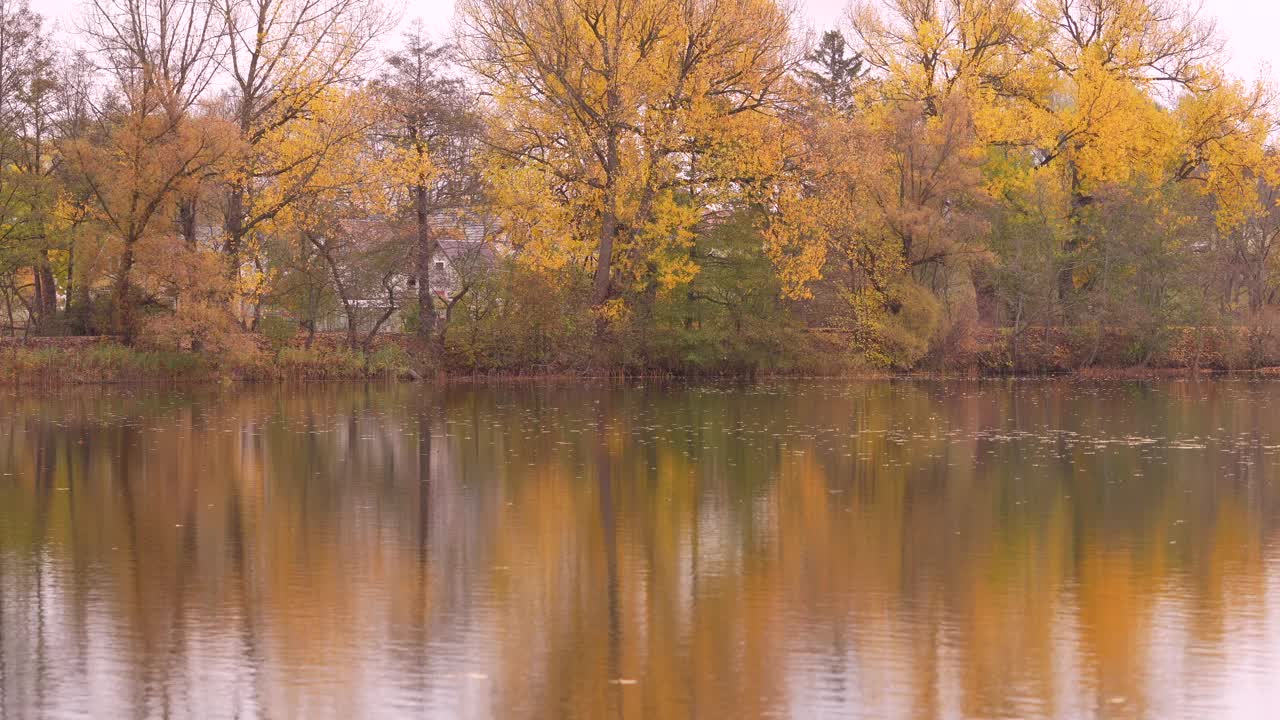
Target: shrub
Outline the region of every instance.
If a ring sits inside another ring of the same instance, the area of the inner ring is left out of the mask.
[[[878,293],[864,292],[846,294],[848,305],[847,315],[840,320],[850,328],[853,351],[864,356],[871,364],[896,369],[913,369],[925,357],[939,329],[941,314],[941,304],[929,290],[913,282],[907,282],[894,289],[890,297],[894,307],[885,307],[885,300]]]
[[[410,364],[410,358],[404,349],[398,344],[393,342],[384,345],[371,353],[367,359],[367,368],[370,373],[400,374],[406,371]]]
[[[275,315],[270,315],[260,319],[257,328],[258,332],[266,339],[272,352],[278,356],[281,350],[296,336],[298,329],[298,324],[289,318]]]
[[[282,349],[277,360],[277,366],[280,374],[288,378],[303,380],[328,380],[347,379],[364,376],[364,364],[362,356],[358,353],[344,348],[314,348],[310,349],[286,347]]]

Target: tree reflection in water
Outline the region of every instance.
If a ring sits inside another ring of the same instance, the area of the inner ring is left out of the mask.
[[[415,714],[486,717],[844,716],[861,717],[1265,717],[1280,701],[1280,558],[1275,490],[1280,446],[1280,385],[1231,382],[1140,384],[871,382],[725,386],[511,385],[260,387],[184,390],[8,391],[0,406],[0,715],[361,717]]]

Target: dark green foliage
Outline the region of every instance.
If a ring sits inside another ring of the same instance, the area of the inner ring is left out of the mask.
[[[823,35],[817,46],[806,56],[804,65],[799,72],[801,78],[816,98],[828,107],[838,112],[845,113],[852,111],[854,101],[854,84],[863,72],[863,61],[860,53],[850,51],[844,36],[837,30],[828,30]]]
[[[553,277],[524,268],[514,261],[503,262],[472,290],[453,310],[446,346],[449,367],[466,372],[552,372],[591,367],[598,349],[591,341],[594,326],[588,300],[587,276]]]
[[[647,364],[682,373],[734,374],[793,369],[806,360],[799,353],[805,345],[803,325],[780,298],[780,288],[770,263],[760,250],[762,240],[757,229],[759,211],[747,210],[732,214],[727,220],[699,235],[693,253],[701,270],[690,285],[665,294],[655,305],[651,345],[647,349]]]
[[[827,372],[841,364],[843,351],[821,341],[807,331],[795,310],[783,301],[770,262],[760,250],[762,240],[757,229],[758,210],[735,212],[724,221],[699,234],[692,252],[700,270],[690,285],[666,291],[656,289],[630,298],[635,311],[610,327],[606,340],[599,339],[590,304],[589,277],[585,272],[555,278],[509,263],[480,283],[453,312],[447,344],[449,368],[456,372],[483,373],[610,372],[693,374],[750,374],[758,372]]]
[[[277,354],[282,350],[297,333],[298,329],[297,323],[288,318],[272,315],[261,319],[258,324],[258,332],[266,338],[273,352]]]

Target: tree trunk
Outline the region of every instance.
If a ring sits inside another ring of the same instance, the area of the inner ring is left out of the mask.
[[[241,272],[246,194],[242,187],[234,186],[227,193],[224,215],[224,228],[223,252],[225,256],[227,277],[229,281],[227,297],[228,309],[234,319],[242,326],[241,308],[237,307],[237,287]]]
[[[611,271],[615,239],[617,234],[618,227],[616,193],[616,178],[619,161],[618,141],[616,132],[611,131],[607,139],[606,162],[606,175],[597,264],[594,276],[592,299],[593,305],[599,308],[608,300],[611,294]]]
[[[240,260],[244,230],[244,212],[246,197],[243,189],[237,186],[230,189],[227,195],[224,219],[224,230],[225,236],[223,250],[226,256],[228,265],[228,276],[233,279],[239,276]]]
[[[605,211],[602,221],[599,239],[599,250],[596,270],[594,276],[592,300],[593,304],[598,307],[604,304],[609,298],[611,294],[611,269],[614,239],[617,231],[617,221],[615,213],[611,209]]]
[[[71,324],[72,331],[79,334],[88,334],[91,330],[100,332],[100,328],[91,328],[90,307],[91,302],[88,285],[75,284],[75,246],[74,242],[69,246],[65,308],[64,312]]]
[[[8,323],[10,337],[16,336],[15,320],[13,311],[12,298],[10,291],[7,288],[4,294]]]
[[[43,294],[42,301],[43,306],[42,311],[47,321],[53,319],[56,315],[58,307],[57,298],[57,284],[52,271],[52,265],[48,260],[47,253],[42,253],[40,272],[42,279]]]
[[[1076,291],[1074,277],[1075,261],[1078,254],[1083,248],[1085,244],[1084,232],[1082,226],[1084,208],[1092,202],[1092,198],[1084,193],[1076,166],[1072,162],[1069,169],[1071,196],[1068,223],[1068,235],[1064,248],[1065,263],[1059,270],[1057,281],[1058,298],[1066,321],[1070,323],[1069,307]]]
[[[180,231],[184,240],[190,247],[195,248],[197,241],[197,197],[185,197],[180,199],[178,208]]]
[[[40,251],[31,267],[33,278],[33,288],[34,294],[31,320],[36,325],[37,333],[46,332],[56,315],[57,311],[57,286],[48,257],[48,251]]]
[[[429,227],[427,200],[427,188],[423,185],[416,185],[414,189],[414,199],[416,222],[416,240],[415,252],[417,284],[417,298],[419,319],[418,336],[429,344],[434,340],[436,319],[434,299],[431,287],[431,268],[436,244]]]
[[[31,322],[35,327],[37,335],[41,334],[49,319],[48,304],[48,285],[50,281],[46,277],[43,258],[32,266],[33,286],[33,297]]]
[[[344,310],[347,320],[347,340],[348,348],[352,350],[356,350],[360,349],[360,343],[358,337],[358,315],[350,302],[343,300]]]
[[[438,357],[443,360],[446,346],[446,333],[451,324],[453,312],[456,305],[463,300],[470,290],[469,284],[462,287],[460,291],[449,298],[445,307],[445,315],[442,322],[438,323],[438,331],[435,337],[435,351]]]
[[[74,282],[75,262],[75,243],[73,241],[68,244],[67,267],[65,295],[63,310],[65,316],[70,316],[74,305],[73,299],[77,288]]]
[[[119,273],[115,289],[115,301],[117,316],[117,331],[123,338],[125,345],[132,345],[136,338],[136,301],[131,282],[131,270],[134,263],[134,241],[126,238],[124,245]]]

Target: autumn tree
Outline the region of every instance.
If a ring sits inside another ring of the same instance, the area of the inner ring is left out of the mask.
[[[1212,25],[1181,5],[1163,0],[1120,0],[1108,2],[1077,0],[1057,3],[1036,3],[1030,10],[1035,22],[1023,43],[1038,72],[1066,82],[1067,95],[1047,84],[1039,98],[1033,98],[1029,110],[1015,113],[1007,130],[1013,142],[1025,131],[1024,140],[1038,149],[1040,167],[1053,166],[1064,179],[1069,204],[1066,210],[1071,229],[1063,246],[1064,261],[1059,278],[1059,298],[1069,301],[1075,287],[1087,281],[1089,269],[1080,263],[1079,251],[1089,242],[1082,225],[1082,212],[1093,200],[1092,192],[1107,182],[1124,182],[1149,169],[1162,169],[1167,163],[1170,133],[1167,113],[1156,100],[1160,90],[1195,92],[1204,89],[1205,64],[1221,48]]]
[[[97,111],[99,72],[94,60],[82,49],[61,57],[58,64],[55,87],[57,110],[55,129],[57,161],[50,165],[58,194],[56,220],[65,253],[64,291],[66,329],[71,332],[86,333],[98,330],[92,324],[91,289],[101,276],[100,260],[103,254],[103,237],[95,231],[93,194],[79,176],[73,163],[66,162],[63,151],[65,144],[78,140],[101,141],[102,126],[95,121]]]
[[[436,334],[433,340],[439,351],[445,350],[448,331],[454,319],[456,309],[474,293],[489,290],[495,280],[500,279],[499,258],[496,250],[503,228],[498,218],[492,214],[468,208],[438,215],[433,230],[436,248],[433,263],[439,267],[433,276],[438,287],[432,291],[439,299],[442,306],[442,317],[434,324]]]
[[[238,279],[246,264],[252,270],[241,291],[252,297],[262,277],[248,257],[264,225],[306,196],[311,176],[321,171],[333,144],[310,144],[281,148],[291,134],[290,126],[311,116],[330,93],[356,81],[368,66],[370,44],[390,26],[391,18],[379,3],[359,0],[210,0],[219,16],[228,47],[223,64],[231,87],[224,97],[224,114],[235,128],[240,147],[224,177],[223,244],[231,276]],[[330,143],[352,142],[355,138],[325,134]]]
[[[326,222],[309,223],[299,228],[302,241],[310,245],[327,270],[346,322],[347,346],[353,350],[359,350],[367,358],[377,335],[402,305],[407,277],[401,262],[410,244],[403,225],[372,219],[352,219],[339,217],[340,213],[322,216]]]
[[[382,104],[378,140],[386,145],[388,176],[398,185],[413,218],[414,236],[413,264],[415,277],[419,336],[440,350],[443,333],[436,330],[437,309],[432,292],[432,269],[438,246],[433,218],[455,216],[463,209],[476,217],[482,217],[481,145],[483,121],[476,109],[480,100],[448,67],[448,47],[431,44],[418,24],[405,37],[402,47],[388,56],[386,69],[374,84],[374,92]]]
[[[589,0],[572,4],[555,0],[464,0],[459,6],[459,35],[466,63],[493,97],[499,121],[489,141],[505,159],[501,183],[510,200],[540,198],[536,213],[520,207],[521,222],[511,224],[512,237],[523,244],[530,261],[552,267],[592,267],[592,300],[601,318],[617,316],[626,306],[622,291],[668,288],[685,282],[698,270],[689,257],[689,242],[706,209],[770,174],[777,161],[776,130],[767,130],[767,110],[776,103],[792,62],[787,13],[770,0]]]
[[[137,75],[130,82],[143,84],[146,93],[153,95],[156,107],[174,126],[187,118],[205,95],[217,72],[225,50],[216,8],[205,0],[92,0],[91,20],[83,29],[117,73],[124,71]],[[189,191],[183,193],[178,205],[179,227],[188,244],[195,241],[196,209],[195,193]]]
[[[58,290],[51,253],[55,252],[52,217],[57,194],[53,176],[56,170],[55,136],[57,69],[56,59],[41,18],[24,2],[0,0],[0,255],[10,302],[17,299],[36,326],[48,326],[56,312]]]
[[[394,190],[399,186],[386,172],[393,160],[376,137],[381,112],[370,91],[330,88],[312,99],[310,113],[277,129],[274,163],[292,167],[279,178],[280,185],[295,196],[258,224],[260,234],[290,244],[291,270],[308,272],[316,266],[322,267],[347,321],[348,344],[351,349],[368,352],[376,335],[400,307],[412,269],[403,262],[411,253],[407,225],[394,216]],[[269,203],[278,191],[269,185],[262,193]],[[289,164],[288,157],[300,160]]]
[[[1233,304],[1240,302],[1255,316],[1268,305],[1274,305],[1280,297],[1280,192],[1277,159],[1273,153],[1269,153],[1263,170],[1253,180],[1257,187],[1259,202],[1243,221],[1223,235],[1223,244],[1231,270],[1225,290],[1227,301]]]
[[[157,234],[172,233],[184,183],[210,169],[226,155],[230,142],[220,123],[209,117],[196,118],[191,114],[209,86],[218,57],[209,6],[194,0],[93,0],[85,29],[114,80],[114,93],[96,120],[102,126],[96,141],[82,137],[64,143],[64,151],[94,201],[97,219],[120,245],[113,293],[117,330],[131,343],[139,331],[137,312],[143,293],[134,276],[139,243]]]
[[[980,155],[975,149],[969,114],[963,101],[955,97],[930,117],[919,101],[852,117],[832,112],[809,118],[797,179],[780,191],[766,234],[766,249],[777,266],[784,292],[795,298],[812,298],[814,283],[833,280],[842,310],[833,320],[852,332],[856,348],[876,363],[911,366],[923,356],[938,325],[940,308],[933,295],[947,290],[932,284],[931,268],[957,262],[962,255],[973,252],[985,226],[979,209]]]
[[[879,97],[890,102],[916,102],[927,115],[937,114],[948,99],[959,93],[976,110],[994,97],[1018,97],[1026,94],[1029,81],[1024,53],[1016,46],[1029,21],[1022,0],[858,0],[849,6],[847,16],[852,39],[873,83],[868,86]]]
[[[931,115],[940,101],[958,92],[970,104],[978,139],[1004,158],[992,192],[1005,195],[1010,186],[1035,184],[1011,177],[1008,168],[1056,175],[1063,188],[1062,212],[1068,231],[1060,240],[1059,297],[1071,303],[1075,288],[1090,281],[1081,250],[1090,242],[1080,220],[1096,189],[1145,177],[1177,181],[1208,170],[1204,146],[1213,146],[1221,163],[1228,147],[1240,148],[1239,136],[1257,134],[1248,125],[1262,104],[1259,92],[1236,93],[1211,66],[1222,45],[1211,23],[1177,0],[1068,0],[1049,2],[1006,0],[1000,2],[883,0],[853,5],[849,18],[864,58],[873,71],[878,98],[920,100]]]

